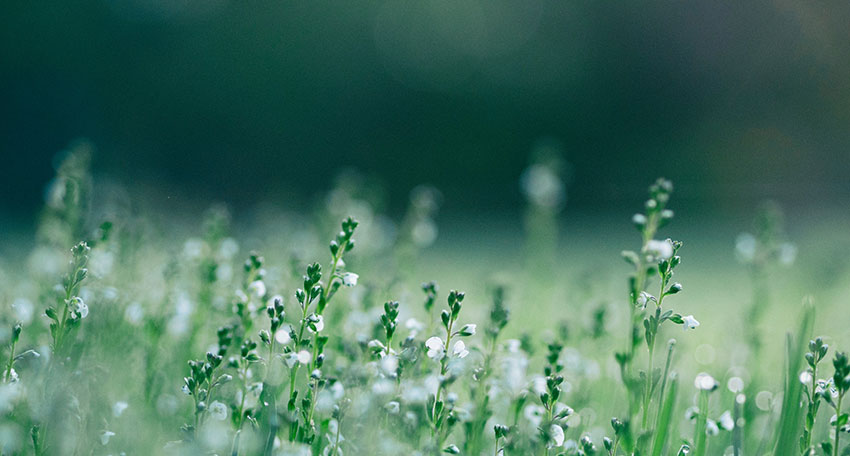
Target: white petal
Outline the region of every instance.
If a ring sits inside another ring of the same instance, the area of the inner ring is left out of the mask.
[[[444,346],[443,341],[438,337],[434,336],[426,340],[425,345],[430,350],[443,350]]]
[[[309,363],[312,359],[312,355],[309,351],[305,350],[301,350],[303,351],[298,352],[297,357],[298,362],[305,365]]]
[[[553,424],[550,429],[550,433],[552,440],[552,445],[555,447],[561,447],[564,443],[565,437],[563,429],[559,425]]]

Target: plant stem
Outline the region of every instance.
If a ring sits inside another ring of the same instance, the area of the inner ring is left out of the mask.
[[[9,359],[5,373],[3,378],[6,382],[10,382],[10,377],[13,366],[15,350],[17,341],[14,341],[11,343]]]
[[[836,424],[834,442],[833,452],[833,456],[838,456],[839,454],[840,426],[838,424],[841,414],[841,410],[842,400],[845,393],[841,392],[838,397],[836,409]]]
[[[704,456],[707,448],[707,438],[706,427],[708,408],[708,403],[709,391],[704,390],[700,390],[699,397],[699,412],[696,423],[694,441],[695,439],[695,451],[694,456]]]

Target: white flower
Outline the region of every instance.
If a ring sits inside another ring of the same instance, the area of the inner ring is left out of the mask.
[[[72,312],[79,314],[80,318],[86,318],[89,313],[89,309],[84,301],[81,297],[72,297],[70,303],[72,307]]]
[[[390,355],[382,358],[380,362],[381,369],[388,375],[394,375],[398,369],[399,361],[397,357],[392,355]]]
[[[282,344],[287,344],[291,341],[291,337],[289,331],[289,327],[287,327],[278,329],[275,333],[274,337],[276,342]]]
[[[545,413],[545,409],[541,406],[535,404],[531,404],[524,407],[523,414],[527,421],[532,424],[535,428],[539,426]]]
[[[357,285],[357,283],[359,276],[358,274],[349,272],[346,272],[346,273],[342,275],[343,284],[347,287],[353,287]]]
[[[387,403],[384,407],[387,412],[394,415],[399,413],[400,409],[400,405],[398,401],[392,401]]]
[[[248,287],[248,292],[254,296],[261,298],[266,295],[266,286],[262,280],[257,280],[250,283]]]
[[[462,336],[471,336],[475,334],[476,332],[477,325],[475,324],[467,324],[460,330],[459,334]]]
[[[799,380],[802,384],[807,385],[812,381],[812,373],[807,370],[805,370],[801,372],[799,376]]]
[[[636,303],[639,307],[644,308],[645,308],[648,302],[655,299],[653,296],[645,291],[641,291],[637,298]]]
[[[551,437],[550,446],[553,447],[561,447],[564,443],[565,437],[563,429],[559,425],[553,424],[550,428],[550,439]]]
[[[714,420],[708,419],[706,423],[706,432],[708,435],[713,436],[719,434],[719,429],[717,424]]]
[[[405,326],[409,331],[411,336],[414,336],[424,329],[424,325],[421,322],[414,318],[410,318],[405,321]]]
[[[782,243],[779,248],[779,262],[784,266],[789,266],[793,264],[796,258],[797,252],[796,246],[790,243]]]
[[[696,376],[694,384],[696,388],[700,390],[713,391],[717,387],[717,383],[715,379],[706,373],[700,373]]]
[[[531,387],[532,391],[535,395],[539,395],[547,391],[547,385],[546,378],[541,375],[535,375],[532,379],[531,383]]]
[[[746,233],[742,233],[737,237],[736,242],[735,250],[738,258],[741,262],[748,263],[754,259],[757,246],[757,240],[752,234]]]
[[[666,260],[670,258],[673,254],[673,245],[671,239],[667,239],[663,241],[653,240],[648,241],[646,245],[646,252],[653,255],[656,259],[661,260]]]
[[[464,342],[459,340],[454,343],[453,348],[453,355],[459,358],[464,358],[470,353],[466,350]]]
[[[227,406],[221,402],[217,401],[213,401],[209,406],[208,410],[211,416],[215,419],[219,421],[224,421],[227,417]]]
[[[312,356],[310,352],[306,350],[303,350],[297,353],[297,361],[302,364],[308,364],[312,360]]]
[[[181,391],[187,395],[190,395],[191,393],[191,392],[187,385],[184,384],[181,388]]]
[[[731,392],[736,393],[743,391],[744,387],[744,380],[739,377],[731,377],[727,383],[727,387]]]
[[[324,326],[323,318],[320,314],[315,317],[319,320],[310,325],[308,325],[308,330],[311,332],[315,333],[320,332],[323,330]]]
[[[719,417],[718,422],[719,426],[723,429],[729,431],[734,428],[734,421],[732,417],[730,412],[727,410]]]
[[[3,381],[7,382],[8,383],[15,383],[19,381],[19,377],[18,374],[14,368],[11,368],[8,375],[7,379],[4,372],[4,376]]]
[[[285,355],[284,354],[283,360],[287,367],[291,369],[299,360],[298,354],[294,353],[295,352],[291,352]]]
[[[425,344],[428,349],[427,356],[435,360],[441,360],[445,354],[445,346],[442,340],[438,337],[435,336],[428,339]],[[452,356],[459,358],[465,358],[470,352],[466,349],[464,341],[457,340],[452,347]]]
[[[336,402],[342,399],[345,393],[345,390],[341,382],[336,381],[330,389],[332,397]]]
[[[427,356],[432,359],[437,360],[441,359],[444,355],[445,347],[443,341],[438,337],[434,336],[425,341],[425,345],[428,349]]]
[[[115,433],[111,431],[106,430],[101,433],[100,438],[102,445],[107,445],[109,441],[110,437],[114,436],[116,434]]]
[[[31,322],[33,317],[34,311],[34,307],[31,301],[27,299],[23,298],[18,298],[13,302],[12,306],[15,311],[17,319],[23,322],[23,324],[27,324]]]
[[[128,406],[127,402],[119,401],[115,403],[114,404],[112,408],[113,415],[116,417],[120,417],[123,413],[128,407]]]
[[[700,325],[700,323],[692,316],[694,315],[688,315],[683,317],[682,316],[683,322],[683,328],[686,332],[689,329],[694,329]]]
[[[523,172],[520,180],[521,188],[527,199],[536,205],[551,208],[556,208],[561,205],[566,197],[565,187],[563,182],[560,178],[552,169],[545,165],[541,164],[536,164],[531,166]]]
[[[519,353],[521,349],[521,341],[517,339],[510,339],[505,341],[506,350],[511,353]]]

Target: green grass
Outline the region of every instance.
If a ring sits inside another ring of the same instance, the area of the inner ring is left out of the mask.
[[[809,338],[820,334],[830,346],[824,360],[850,344],[845,307],[850,282],[839,216],[787,226],[769,206],[740,226],[708,214],[681,215],[660,227],[663,207],[677,208],[676,194],[659,182],[653,188],[646,223],[633,230],[630,213],[595,216],[568,213],[564,220],[544,196],[531,197],[524,222],[469,215],[441,217],[436,245],[425,236],[437,221],[433,194],[419,192],[402,218],[377,213],[354,189],[337,189],[334,198],[300,213],[264,211],[249,216],[235,215],[216,205],[201,217],[173,219],[168,214],[122,212],[100,194],[87,171],[86,151],[77,151],[60,167],[56,187],[33,235],[8,237],[0,267],[0,339],[3,379],[0,389],[0,439],[3,455],[34,454],[437,454],[676,454],[686,445],[693,454],[803,454],[799,437],[810,427],[813,454],[840,453],[828,422],[846,390],[842,361],[820,363],[816,377],[832,380],[839,394],[821,397],[828,405],[807,420],[812,395],[800,381]],[[736,261],[735,244],[739,231],[752,231],[757,241],[749,260]],[[794,265],[781,265],[781,251],[790,239],[799,247]],[[649,252],[669,236],[684,242],[669,254]],[[717,380],[700,391],[692,380],[702,371]],[[699,328],[682,331],[690,314],[700,321]],[[631,264],[622,260],[622,250],[635,251]],[[801,306],[804,295],[813,295],[813,306]],[[644,308],[640,290],[653,295]],[[726,411],[741,420],[721,420]],[[433,279],[439,287],[421,287]]]

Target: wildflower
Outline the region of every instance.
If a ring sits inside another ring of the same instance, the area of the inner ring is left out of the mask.
[[[781,265],[785,266],[789,266],[793,264],[796,258],[797,253],[797,249],[795,245],[790,243],[784,243],[779,246],[779,261]]]
[[[683,321],[683,328],[686,332],[689,329],[694,329],[700,325],[699,321],[696,320],[693,316],[694,315],[689,315],[682,317]]]
[[[565,437],[563,429],[557,424],[553,424],[550,428],[550,447],[561,447],[564,443]]]
[[[113,414],[116,417],[120,417],[123,413],[128,407],[128,406],[127,402],[119,401],[114,404],[112,408]]]
[[[742,233],[737,238],[735,248],[736,255],[741,262],[748,263],[754,259],[757,247],[757,240],[752,234],[746,233]]]
[[[115,435],[115,433],[111,431],[106,430],[101,433],[100,438],[102,445],[107,445],[111,437]]]
[[[708,419],[706,423],[706,433],[709,435],[713,436],[719,434],[719,429],[717,424],[714,420]]]
[[[314,333],[317,333],[322,331],[324,327],[324,323],[322,315],[316,315],[310,319],[308,326],[308,330]]]
[[[534,404],[530,404],[523,409],[523,414],[527,421],[532,424],[533,427],[538,427],[540,424],[544,415],[545,415],[545,410],[542,406]]]
[[[215,401],[210,404],[208,409],[211,416],[215,419],[219,421],[224,421],[227,417],[227,406],[219,401]]]
[[[717,388],[717,383],[715,379],[706,373],[701,373],[696,376],[695,381],[695,387],[700,390],[712,391]]]
[[[453,355],[459,358],[464,358],[470,353],[466,350],[465,345],[463,341],[456,341],[453,346]]]
[[[727,409],[718,419],[718,423],[721,428],[728,431],[732,430],[734,427],[734,420],[731,415],[731,414]]]
[[[805,370],[801,372],[799,376],[799,380],[802,384],[807,385],[812,381],[812,375],[810,371],[809,370]]]
[[[184,384],[181,388],[181,390],[184,394],[189,395],[191,395],[191,392],[187,385]]]
[[[659,260],[666,260],[673,256],[673,243],[669,238],[663,241],[653,240],[648,241],[646,245],[646,252],[652,255]]]
[[[257,280],[250,283],[248,287],[248,290],[250,294],[259,298],[263,298],[266,294],[266,288],[265,283],[261,280]]]
[[[475,334],[477,325],[475,324],[467,324],[460,330],[459,335],[462,336],[471,336]]]
[[[424,329],[424,325],[421,322],[414,318],[410,318],[405,321],[405,327],[409,330],[410,336],[416,337],[414,336]]]
[[[550,208],[556,208],[562,204],[566,197],[565,187],[564,183],[555,171],[548,166],[541,164],[534,164],[525,170],[521,178],[521,188],[527,199],[535,205]]]
[[[343,284],[347,287],[353,287],[357,285],[357,282],[359,278],[359,275],[355,273],[348,272],[342,275]]]
[[[444,350],[444,345],[443,341],[438,337],[434,336],[425,341],[425,345],[428,349],[427,356],[432,359],[437,360],[442,359]]]
[[[380,364],[381,368],[387,375],[391,375],[395,374],[398,368],[399,362],[398,357],[391,355],[389,355],[382,358]]]
[[[727,383],[727,388],[732,392],[737,393],[743,391],[744,385],[743,380],[739,377],[731,377]]]
[[[82,298],[76,296],[70,299],[69,305],[71,305],[72,315],[79,315],[80,318],[86,318],[89,313],[88,307]]]
[[[297,353],[291,352],[285,355],[284,354],[283,360],[287,367],[291,369],[295,366],[295,364],[299,362],[299,357]]]
[[[636,300],[636,304],[641,308],[644,309],[649,301],[655,301],[655,297],[645,291],[641,291]]]
[[[310,352],[306,350],[301,350],[301,351],[297,353],[297,361],[302,364],[307,364],[311,362],[312,356]]]
[[[400,409],[400,405],[399,402],[395,401],[391,401],[386,404],[385,403],[384,409],[389,413],[394,415],[399,413]]]

